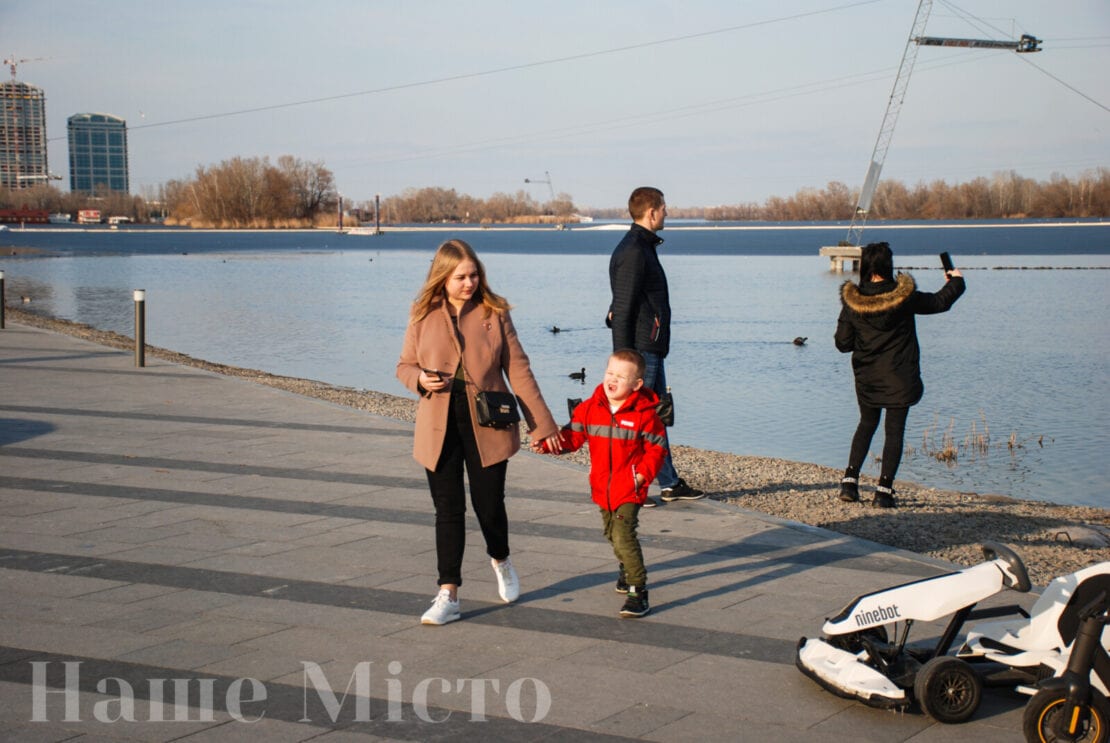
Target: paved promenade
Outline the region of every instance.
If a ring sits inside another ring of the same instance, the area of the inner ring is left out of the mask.
[[[793,667],[794,644],[858,593],[941,572],[936,561],[705,500],[643,511],[641,522],[654,611],[642,620],[619,619],[614,560],[586,491],[585,472],[565,462],[522,452],[508,467],[513,559],[522,579],[522,598],[512,607],[498,602],[494,577],[473,517],[461,596],[463,621],[438,628],[418,624],[435,591],[433,518],[423,470],[411,459],[411,425],[155,359],[136,369],[131,354],[9,322],[0,343],[0,741],[87,741],[642,740],[826,742],[1019,741],[1023,696],[988,689],[973,721],[957,726],[938,725],[914,710],[901,714],[872,709],[825,693]]]

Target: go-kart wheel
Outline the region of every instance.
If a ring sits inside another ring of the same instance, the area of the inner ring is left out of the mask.
[[[1043,689],[1035,694],[1027,705],[1023,716],[1023,731],[1026,741],[1033,743],[1049,743],[1059,741],[1068,741],[1074,743],[1106,743],[1110,738],[1110,705],[1105,697],[1096,690],[1091,691],[1091,702],[1086,710],[1086,721],[1073,733],[1069,733],[1066,728],[1067,720],[1061,718],[1067,708],[1066,691],[1057,689]]]
[[[976,671],[966,662],[952,656],[941,656],[929,660],[919,670],[914,681],[915,697],[923,712],[931,718],[946,724],[962,723],[970,718],[976,711],[981,701],[982,682]]]

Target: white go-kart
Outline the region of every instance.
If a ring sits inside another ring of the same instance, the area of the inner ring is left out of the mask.
[[[822,639],[799,639],[795,663],[800,670],[830,692],[880,708],[905,708],[915,702],[927,716],[944,723],[963,723],[978,710],[984,686],[1007,687],[1032,695],[1038,681],[1064,673],[1079,621],[1076,615],[1083,600],[1110,586],[1110,562],[1104,562],[1052,580],[1028,613],[1018,605],[976,610],[977,603],[1004,590],[1027,592],[1032,588],[1025,566],[1018,555],[1004,545],[988,542],[981,545],[986,561],[962,570],[859,596],[822,626]],[[914,623],[932,621],[951,616],[939,639],[922,644],[908,642]],[[966,623],[987,618],[997,620],[974,625],[957,651],[951,652]],[[1092,672],[1092,684],[1106,694],[1105,683]]]

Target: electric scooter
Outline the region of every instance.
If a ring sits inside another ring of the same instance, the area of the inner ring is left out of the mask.
[[[1090,743],[1106,743],[1110,738],[1110,703],[1091,681],[1092,670],[1105,688],[1110,686],[1110,658],[1101,641],[1103,632],[1110,619],[1110,576],[1107,576],[1097,597],[1077,612],[1079,623],[1069,658],[1063,674],[1041,682],[1026,708],[1023,718],[1023,731],[1027,743],[1048,743],[1059,741]]]

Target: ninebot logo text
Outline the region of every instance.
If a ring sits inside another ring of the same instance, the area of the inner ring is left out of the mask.
[[[890,622],[902,617],[896,604],[868,611],[861,611],[853,616],[857,626],[863,626],[881,622]]]

